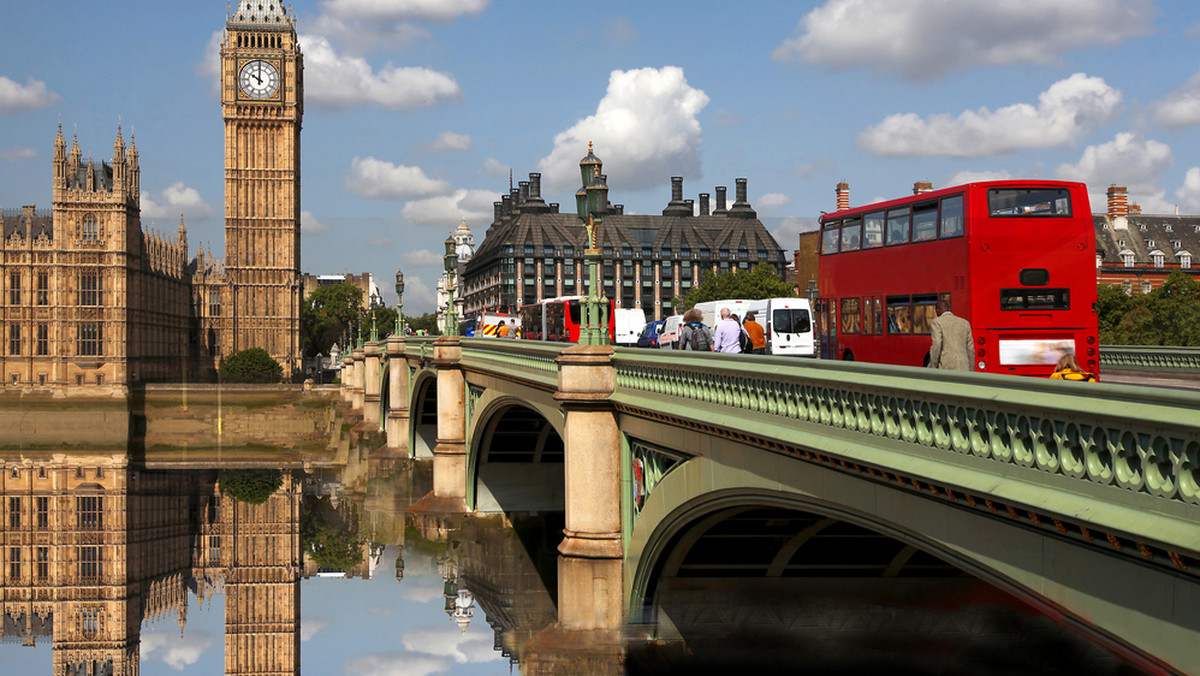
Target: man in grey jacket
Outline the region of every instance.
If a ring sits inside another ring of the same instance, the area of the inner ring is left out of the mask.
[[[930,322],[931,342],[929,367],[943,369],[973,371],[973,342],[971,326],[968,321],[953,314],[945,300],[939,299],[936,305],[937,317]]]

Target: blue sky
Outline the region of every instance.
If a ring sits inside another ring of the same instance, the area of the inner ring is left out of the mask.
[[[1200,6],[1185,0],[874,0],[578,3],[488,0],[302,0],[293,4],[305,57],[306,107],[302,147],[303,270],[315,273],[374,272],[389,301],[396,266],[406,270],[405,312],[431,311],[443,240],[462,217],[482,241],[495,199],[533,170],[542,172],[545,196],[571,210],[579,160],[592,140],[612,186],[611,199],[633,213],[659,213],[670,199],[670,176],[681,175],[688,198],[746,176],[752,204],[786,250],[823,210],[833,209],[835,183],[848,181],[853,205],[907,194],[917,179],[943,186],[994,176],[1086,180],[1099,212],[1107,185],[1122,184],[1147,213],[1200,212]],[[174,233],[183,212],[192,247],[223,254],[223,127],[215,86],[217,51],[227,12],[224,2],[112,2],[98,3],[7,3],[0,49],[0,206],[49,205],[52,145],[59,118],[68,137],[75,129],[85,156],[109,159],[118,123],[136,139],[142,162],[143,228]]]

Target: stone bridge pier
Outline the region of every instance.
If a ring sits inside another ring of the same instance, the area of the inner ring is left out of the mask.
[[[465,395],[467,386],[459,363],[462,351],[460,338],[456,336],[440,336],[433,343],[433,354],[430,362],[436,370],[437,406],[436,443],[433,449],[433,490],[410,506],[407,511],[411,523],[431,539],[442,539],[447,529],[455,529],[469,510],[466,501],[467,476]]]
[[[385,346],[385,353],[387,357],[388,379],[388,394],[387,419],[385,424],[387,445],[392,454],[402,457],[408,457],[409,391],[409,377],[407,364],[404,355],[406,343],[401,336],[393,336],[387,339]]]

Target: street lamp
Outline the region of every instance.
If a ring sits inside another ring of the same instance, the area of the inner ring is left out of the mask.
[[[404,278],[401,270],[398,266],[395,278],[395,288],[398,300],[395,332],[397,336],[403,337],[404,333],[404,324],[402,310],[402,296],[404,289]]]
[[[448,301],[445,316],[445,322],[444,335],[458,335],[457,317],[455,313],[454,282],[458,259],[453,233],[450,234],[445,242],[444,264],[447,277],[446,287],[448,294]]]
[[[579,345],[608,345],[608,302],[599,289],[598,277],[602,254],[597,244],[597,237],[603,216],[608,206],[608,189],[605,175],[600,172],[602,164],[593,152],[590,141],[588,154],[580,163],[582,186],[576,194],[577,214],[585,226],[587,240],[584,257],[588,270],[588,283],[587,296],[583,303],[583,325],[580,332]]]

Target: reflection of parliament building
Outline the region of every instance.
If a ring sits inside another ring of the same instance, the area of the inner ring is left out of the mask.
[[[187,234],[182,218],[176,235],[144,231],[141,224],[139,152],[131,134],[128,147],[118,127],[111,161],[86,160],[75,138],[68,147],[60,126],[54,145],[51,209],[0,209],[0,375],[5,387],[121,388],[136,381],[179,381],[211,378],[220,357],[251,347],[262,347],[283,364],[287,375],[300,360],[300,133],[303,105],[302,59],[291,17],[277,0],[238,3],[228,20],[221,55],[222,108],[225,125],[225,259],[207,257],[202,249],[190,261]]]
[[[91,466],[58,462],[5,464],[0,479],[0,607],[0,639],[30,646],[45,638],[53,641],[53,674],[71,676],[134,676],[139,673],[139,645],[142,620],[175,615],[182,630],[185,624],[189,590],[204,599],[223,587],[225,598],[225,674],[299,674],[300,484],[285,472],[283,486],[263,505],[248,505],[220,496],[212,472],[145,472],[114,465],[106,458]]]

